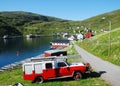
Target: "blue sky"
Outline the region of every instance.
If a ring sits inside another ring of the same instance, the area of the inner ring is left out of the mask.
[[[0,3],[0,11],[22,11],[31,12],[44,15],[51,16],[64,19],[75,20],[83,20],[94,16],[108,12],[115,10],[120,9],[120,0],[1,0]]]

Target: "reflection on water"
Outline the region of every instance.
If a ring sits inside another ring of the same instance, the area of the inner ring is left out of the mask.
[[[8,39],[0,39],[0,67],[4,66],[8,64],[10,64],[14,62],[20,61],[25,59],[28,58],[38,55],[42,54],[44,51],[49,49],[50,48],[49,44],[51,40],[51,37],[41,37],[39,38],[32,38],[34,39],[30,38],[24,38]]]

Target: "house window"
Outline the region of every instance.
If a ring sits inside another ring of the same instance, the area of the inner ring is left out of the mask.
[[[51,69],[52,67],[52,63],[46,63],[45,67],[46,65],[46,69]]]

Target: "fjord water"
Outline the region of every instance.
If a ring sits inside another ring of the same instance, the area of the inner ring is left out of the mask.
[[[6,65],[11,64],[15,62],[18,62],[28,58],[30,58],[44,53],[44,51],[49,49],[50,47],[50,42],[52,39],[52,37],[41,37],[37,38],[22,38],[6,39],[0,39],[0,68]]]

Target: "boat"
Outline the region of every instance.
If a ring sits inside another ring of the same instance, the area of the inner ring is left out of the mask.
[[[37,37],[33,34],[30,34],[25,36],[28,38],[33,38]]]
[[[4,39],[8,39],[9,37],[9,35],[4,35],[3,37]]]

